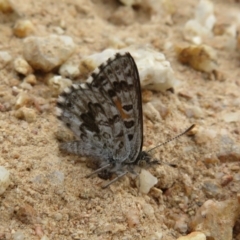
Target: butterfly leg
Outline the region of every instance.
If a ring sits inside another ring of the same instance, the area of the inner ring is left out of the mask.
[[[124,176],[129,172],[127,171],[125,172],[124,172],[119,175],[115,178],[106,184],[102,186],[103,189],[107,188],[107,187],[118,180]]]
[[[87,175],[86,174],[86,178],[88,178],[94,175],[95,174],[96,174],[102,171],[103,170],[108,168],[109,166],[110,168],[110,164],[107,164],[103,166],[104,167],[99,168],[96,170]]]

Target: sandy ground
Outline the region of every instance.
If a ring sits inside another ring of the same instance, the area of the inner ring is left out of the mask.
[[[10,172],[11,184],[0,198],[0,239],[155,239],[173,240],[188,233],[190,220],[202,204],[209,199],[221,201],[234,198],[240,190],[240,160],[239,156],[240,142],[240,120],[227,121],[225,116],[231,113],[239,112],[240,99],[239,94],[240,86],[239,53],[236,49],[220,48],[216,38],[209,39],[205,42],[217,51],[218,70],[224,75],[223,80],[211,79],[209,75],[195,70],[178,62],[173,48],[163,48],[168,43],[176,44],[184,42],[182,31],[184,24],[192,17],[197,1],[179,0],[174,2],[175,11],[170,18],[165,16],[154,20],[153,14],[139,7],[122,10],[122,5],[116,1],[80,1],[75,0],[50,1],[44,0],[38,1],[20,0],[13,4],[17,13],[0,13],[0,50],[9,52],[14,59],[22,54],[23,39],[13,35],[13,26],[18,19],[29,19],[34,25],[36,36],[47,36],[53,33],[58,34],[60,28],[64,29],[64,34],[72,37],[77,46],[75,57],[78,61],[83,57],[113,47],[115,37],[128,46],[126,39],[137,45],[149,44],[152,48],[165,54],[181,84],[175,88],[175,93],[168,92],[162,93],[151,92],[153,98],[159,100],[162,110],[167,112],[160,122],[153,122],[144,115],[144,149],[148,149],[181,132],[192,124],[196,124],[196,136],[186,136],[155,151],[155,157],[164,161],[179,164],[177,169],[162,165],[150,171],[163,181],[146,195],[139,193],[134,180],[129,175],[103,191],[100,186],[104,181],[97,177],[89,179],[83,177],[92,170],[86,167],[85,158],[61,153],[58,148],[58,141],[56,137],[60,131],[67,134],[54,115],[56,97],[51,96],[51,92],[45,81],[47,75],[36,71],[37,83],[27,92],[38,99],[28,107],[35,110],[36,118],[32,123],[15,117],[15,103],[17,96],[13,90],[14,86],[19,87],[23,79],[22,75],[17,74],[11,63],[0,70],[0,101],[1,106],[0,123],[0,147],[1,151],[0,164]],[[240,10],[239,3],[225,0],[214,0],[214,5],[217,22],[231,24],[234,19],[233,15]],[[240,220],[238,220],[233,231],[235,239],[239,239]],[[38,107],[40,101],[45,107],[40,111]],[[224,179],[230,179],[228,183],[223,183]]]

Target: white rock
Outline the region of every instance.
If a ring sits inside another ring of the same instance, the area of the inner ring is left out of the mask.
[[[1,166],[0,167],[0,195],[3,194],[10,184],[10,176],[9,172],[5,167]]]
[[[90,73],[101,64],[107,60],[107,59],[111,57],[116,53],[118,52],[118,50],[112,49],[107,49],[103,51],[104,52],[93,54],[91,55],[83,58],[80,63],[80,72],[84,74],[88,74]]]
[[[138,188],[141,193],[147,194],[150,190],[158,181],[158,179],[151,174],[151,173],[144,169],[141,169],[141,173],[138,175],[137,184]]]
[[[71,37],[67,36],[51,35],[47,37],[27,37],[24,41],[23,49],[23,53],[24,57],[33,68],[44,71],[44,72],[48,72],[64,63],[75,51],[75,45]]]
[[[177,83],[177,81],[175,77],[174,78],[174,73],[171,67],[169,62],[165,58],[164,54],[148,49],[139,49],[132,51],[129,49],[130,52],[134,58],[136,62],[138,69],[140,77],[141,83],[141,88],[146,89],[158,91],[164,91],[170,88],[173,88]]]
[[[100,64],[104,62],[118,52],[130,52],[134,59],[138,68],[141,84],[141,88],[158,91],[164,91],[175,86],[178,82],[174,76],[174,73],[169,62],[165,58],[164,54],[158,52],[147,48],[141,48],[129,47],[119,50],[111,49],[107,49],[100,53],[94,54],[84,58],[82,60],[80,63],[80,69],[81,73],[89,73],[99,66]]]
[[[202,37],[205,37],[209,35],[210,34],[209,30],[200,24],[197,20],[194,19],[190,19],[192,20],[187,21],[184,27],[183,34],[185,39],[190,41],[194,43],[195,44],[201,44],[202,42]]]
[[[195,13],[195,18],[200,24],[204,26],[210,30],[212,30],[213,27],[216,21],[216,19],[214,15],[214,6],[212,2],[208,0],[200,0],[199,3],[196,8]]]
[[[191,41],[195,44],[199,44],[202,43],[202,38],[211,36],[213,35],[212,30],[216,21],[216,18],[214,14],[214,7],[213,3],[208,0],[200,0],[195,10],[195,14],[194,19],[189,20],[185,25],[184,28],[184,38],[187,40]]]

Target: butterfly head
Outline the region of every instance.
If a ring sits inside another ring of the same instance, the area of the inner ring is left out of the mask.
[[[153,159],[153,157],[148,152],[142,151],[136,161],[136,164],[140,167],[146,168],[156,164],[160,164],[160,163],[157,159]]]

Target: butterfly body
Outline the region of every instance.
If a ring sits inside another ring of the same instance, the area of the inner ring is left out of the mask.
[[[84,84],[74,84],[69,88],[65,89],[63,93],[59,96],[57,103],[57,117],[61,120],[72,130],[77,139],[76,141],[64,143],[61,144],[61,149],[74,154],[85,156],[89,156],[99,162],[99,168],[106,166],[105,172],[114,173],[118,175],[126,172],[130,165],[136,165],[141,154],[143,139],[143,125],[142,106],[140,82],[138,71],[134,60],[129,53],[117,53],[114,57],[109,59],[95,70]]]

